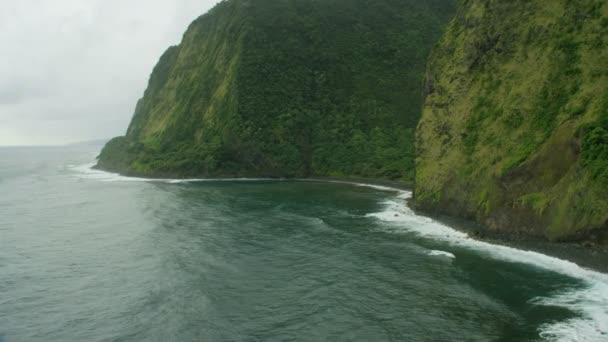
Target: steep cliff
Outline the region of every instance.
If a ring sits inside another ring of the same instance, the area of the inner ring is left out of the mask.
[[[525,1],[463,0],[460,4],[455,17],[430,57],[425,88],[426,97],[422,117],[417,129],[417,149],[416,202],[420,209],[475,219],[494,231],[531,235],[557,240],[591,239],[604,242],[608,233],[608,2],[601,0],[529,0]]]
[[[455,9],[454,0],[226,0],[190,25],[180,45],[168,49],[155,67],[143,98],[139,101],[126,136],[111,140],[100,154],[98,167],[128,174],[157,176],[350,176],[414,180],[414,133],[422,105],[422,85],[428,53]]]

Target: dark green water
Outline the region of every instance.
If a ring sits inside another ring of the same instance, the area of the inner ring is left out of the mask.
[[[134,180],[87,169],[100,146],[85,145],[59,148],[0,148],[0,334],[4,341],[544,341],[608,341],[608,278],[602,274],[585,270],[572,263],[535,253],[479,242],[431,220],[414,214],[403,203],[408,193],[344,184],[291,181],[213,181],[183,182]]]

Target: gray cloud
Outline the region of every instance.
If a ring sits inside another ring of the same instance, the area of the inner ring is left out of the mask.
[[[219,0],[172,0],[21,0],[0,3],[0,145],[29,144],[57,144],[110,137],[124,134],[137,100],[143,93],[150,73],[155,63],[166,48],[179,42],[184,31],[190,22],[213,6]]]

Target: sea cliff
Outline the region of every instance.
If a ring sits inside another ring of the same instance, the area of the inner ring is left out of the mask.
[[[153,71],[143,98],[139,101],[126,135],[110,141],[100,154],[98,167],[126,174],[155,177],[223,177],[227,176],[298,177],[316,176],[353,177],[413,181],[415,170],[414,134],[423,100],[421,91],[428,53],[439,38],[455,7],[454,0],[382,0],[378,1],[356,0],[317,1],[307,0],[226,0],[193,22],[186,31],[180,44],[167,50]]]
[[[424,109],[417,131],[417,145],[416,206],[425,211],[469,218],[481,223],[490,231],[546,238],[554,241],[569,240],[587,240],[605,243],[608,237],[608,6],[605,1],[587,0],[570,1],[566,0],[498,1],[467,0],[461,2],[456,16],[430,57],[426,80]]]

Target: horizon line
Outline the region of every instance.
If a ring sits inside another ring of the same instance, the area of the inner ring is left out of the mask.
[[[6,144],[0,143],[0,148],[17,147],[66,147],[66,146],[82,144],[98,142],[104,141],[108,141],[112,138],[98,138],[100,139],[81,140],[70,142],[63,143],[45,144]]]

